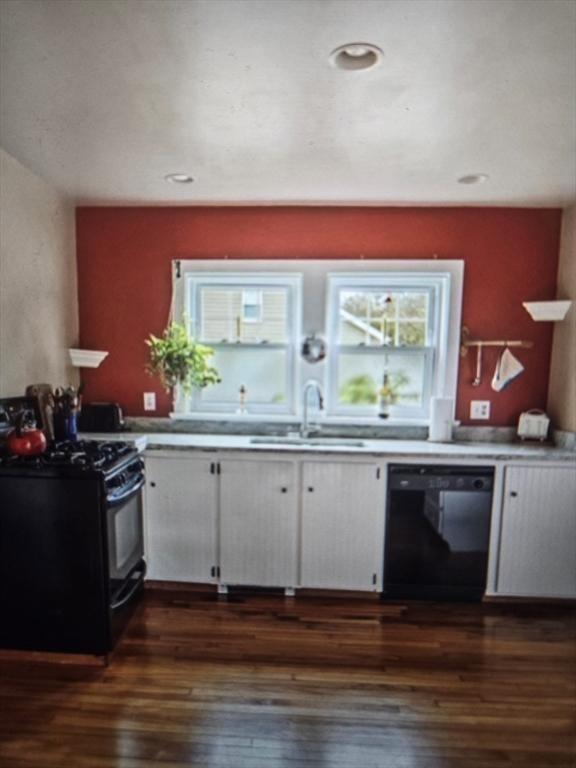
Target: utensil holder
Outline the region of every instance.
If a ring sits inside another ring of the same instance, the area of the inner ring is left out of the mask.
[[[65,441],[75,441],[78,439],[77,424],[77,411],[73,411],[68,413],[64,412],[55,412],[53,417],[54,423],[54,438],[56,442]]]

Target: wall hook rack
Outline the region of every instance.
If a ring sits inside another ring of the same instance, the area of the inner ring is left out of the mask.
[[[462,357],[467,356],[470,347],[476,347],[480,348],[487,347],[505,347],[528,348],[533,348],[533,341],[515,340],[475,340],[469,338],[470,334],[469,329],[465,326],[463,326],[461,334],[461,338],[460,353]]]
[[[464,325],[461,334],[461,340],[460,353],[462,357],[466,356],[470,347],[477,347],[476,368],[475,377],[472,382],[472,386],[476,387],[480,386],[482,377],[482,351],[484,347],[505,347],[528,348],[533,347],[533,342],[529,341],[515,340],[471,340],[469,337],[469,329]]]

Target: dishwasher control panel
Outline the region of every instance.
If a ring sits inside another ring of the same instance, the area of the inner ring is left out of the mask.
[[[494,471],[492,467],[456,467],[409,465],[394,465],[389,468],[389,488],[395,490],[451,490],[474,491],[493,491]]]

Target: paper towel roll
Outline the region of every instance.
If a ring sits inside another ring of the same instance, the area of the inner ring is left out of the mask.
[[[452,441],[453,416],[454,408],[454,400],[451,398],[439,398],[433,397],[431,400],[430,417],[429,434],[428,440],[435,442],[448,442]]]

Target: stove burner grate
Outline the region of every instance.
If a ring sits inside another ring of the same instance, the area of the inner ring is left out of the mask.
[[[134,447],[124,441],[112,442],[101,442],[94,440],[82,440],[51,443],[43,454],[32,456],[0,456],[0,467],[12,467],[19,466],[36,469],[43,468],[57,468],[74,467],[85,469],[105,470],[115,464],[118,460],[134,451]]]

